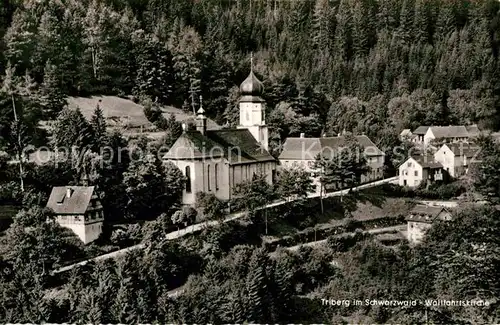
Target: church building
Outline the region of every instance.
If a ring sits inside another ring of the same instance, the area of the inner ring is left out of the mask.
[[[197,192],[212,193],[221,200],[227,200],[231,199],[235,185],[244,181],[251,180],[254,174],[261,174],[266,175],[267,180],[271,185],[274,180],[276,171],[277,161],[268,151],[268,130],[265,120],[265,103],[261,96],[264,88],[251,69],[250,73],[240,86],[239,115],[239,124],[236,129],[225,129],[213,130],[207,129],[207,120],[203,106],[198,110],[196,120],[196,130],[189,130],[184,124],[184,132],[175,142],[163,159],[176,165],[183,173],[187,180],[182,199],[183,205],[191,205],[195,204]]]

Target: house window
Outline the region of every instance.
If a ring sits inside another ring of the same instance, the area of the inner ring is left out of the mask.
[[[215,164],[214,168],[215,178],[215,186],[216,192],[219,188],[218,179],[218,164]]]
[[[418,176],[418,170],[415,170],[414,172],[414,176]]]
[[[207,176],[208,182],[207,180],[208,191],[211,191],[210,172],[210,165],[208,165],[207,168]]]
[[[186,191],[187,193],[191,193],[191,179],[190,166],[186,166],[185,168],[186,186]]]
[[[408,162],[407,166],[410,167],[412,167],[412,162]]]

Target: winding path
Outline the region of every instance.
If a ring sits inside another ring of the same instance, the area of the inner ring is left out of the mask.
[[[91,261],[99,261],[122,256],[131,251],[144,248],[144,244],[140,244],[122,249],[73,264],[58,269],[51,272],[54,274],[65,272],[70,270],[78,266],[84,265]],[[171,240],[176,239],[205,228],[212,226],[217,225],[218,221],[207,221],[192,225],[178,231],[171,232],[166,235],[166,239]],[[365,184],[359,186],[351,189],[346,189],[326,194],[322,197],[330,197],[344,195],[348,194],[349,190],[355,191],[377,186],[386,183],[394,183],[398,181],[398,176],[389,178]],[[222,222],[226,223],[238,219],[246,215],[246,212],[238,212],[230,215]],[[290,202],[287,201],[280,201],[278,202],[271,203],[262,208],[269,208],[279,206]],[[308,195],[308,198],[312,198],[319,197],[319,194],[315,193]]]

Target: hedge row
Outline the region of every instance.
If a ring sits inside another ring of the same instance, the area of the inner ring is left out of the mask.
[[[435,184],[432,185],[427,188],[421,187],[414,189],[393,184],[384,184],[380,187],[387,196],[396,197],[421,198],[419,199],[437,199],[446,200],[454,198],[459,196],[465,192],[466,190],[463,185],[456,183],[442,184],[441,185]]]
[[[340,237],[336,236],[332,236],[328,237],[327,242],[328,247],[337,252],[345,252],[356,245],[359,242],[365,239],[370,236],[370,234],[361,232],[357,232],[353,235],[344,236]]]
[[[398,216],[389,216],[381,218],[362,221],[354,220],[350,220],[343,224],[333,227],[321,229],[308,228],[291,236],[286,236],[270,243],[264,244],[271,250],[275,250],[278,246],[283,247],[288,247],[320,240],[326,239],[331,236],[352,232],[358,229],[367,230],[377,228],[381,228],[394,226],[404,224],[405,220],[404,216],[400,215]]]

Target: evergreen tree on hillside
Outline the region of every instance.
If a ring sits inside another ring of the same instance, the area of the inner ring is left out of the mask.
[[[352,8],[352,37],[353,51],[356,56],[363,56],[367,54],[369,49],[369,40],[368,38],[370,34],[368,23],[368,18],[369,12],[363,5],[361,1],[356,1],[354,8]]]
[[[201,63],[200,58],[203,45],[199,34],[193,27],[183,27],[177,36],[178,43],[174,44],[174,47],[171,49],[174,56],[173,61],[174,70],[176,77],[176,102],[179,103],[187,99],[193,112],[196,112],[199,104],[199,97],[201,90]]]
[[[250,259],[248,268],[248,274],[246,278],[246,285],[248,294],[247,315],[247,320],[252,323],[262,322],[265,318],[267,305],[267,290],[265,272],[267,259],[264,252],[260,249],[255,249]]]
[[[331,46],[331,35],[333,31],[331,28],[331,20],[333,19],[332,10],[330,7],[328,0],[316,0],[313,13],[313,17],[311,29],[312,31],[312,41],[316,49],[324,51],[328,50]]]
[[[138,69],[135,81],[134,93],[138,96],[149,96],[154,102],[158,101],[162,103],[168,103],[173,99],[171,98],[174,82],[174,75],[172,65],[172,55],[158,39],[147,35],[145,39],[141,40],[142,45],[137,58]]]
[[[79,150],[83,149],[91,143],[92,135],[92,128],[79,109],[73,110],[66,107],[59,115],[53,126],[52,143],[55,148],[64,148],[69,151],[72,147],[76,147]]]
[[[41,103],[45,118],[50,119],[55,119],[57,116],[63,109],[66,106],[67,102],[65,97],[61,90],[62,85],[60,83],[58,79],[57,71],[56,66],[47,61],[46,65],[45,65],[43,82],[41,85]]]
[[[351,10],[350,6],[353,2],[350,0],[341,0],[336,16],[335,42],[333,51],[336,58],[345,61],[350,60],[352,41],[352,21]]]
[[[91,122],[90,123],[93,137],[92,138],[93,145],[96,152],[100,152],[100,149],[106,144],[107,140],[106,122],[104,117],[103,112],[98,102],[91,118]]]

